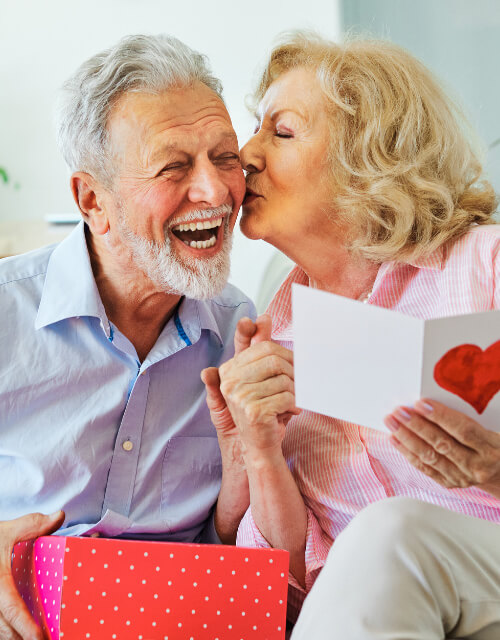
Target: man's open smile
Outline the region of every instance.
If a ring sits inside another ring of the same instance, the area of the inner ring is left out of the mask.
[[[221,227],[223,222],[223,217],[219,217],[208,220],[200,220],[181,223],[171,228],[172,234],[186,245],[191,248],[199,250],[205,250],[214,247],[218,242],[219,236],[222,240],[223,234],[218,232]]]

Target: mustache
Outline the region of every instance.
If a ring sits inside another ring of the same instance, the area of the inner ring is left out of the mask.
[[[187,212],[175,220],[171,221],[168,226],[170,228],[177,225],[182,222],[201,221],[212,219],[215,217],[224,217],[229,216],[232,212],[232,206],[228,204],[225,204],[218,207],[201,209],[197,209]]]

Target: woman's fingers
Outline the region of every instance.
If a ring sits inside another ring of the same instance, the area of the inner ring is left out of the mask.
[[[295,395],[289,391],[282,391],[271,396],[259,399],[253,399],[245,403],[245,416],[247,420],[247,425],[259,428],[262,425],[266,425],[270,423],[278,423],[278,416],[284,414],[290,414],[297,415],[300,411],[295,404]]]
[[[287,374],[283,374],[274,376],[263,381],[255,382],[247,382],[233,385],[230,383],[222,383],[221,389],[233,416],[237,416],[241,411],[245,414],[248,420],[248,407],[252,405],[252,415],[255,410],[254,405],[266,401],[264,413],[268,414],[274,398],[279,395],[284,393],[288,393],[295,398],[293,381]],[[281,413],[288,411],[288,409],[282,410],[281,405],[278,401],[273,411],[276,416]],[[292,404],[292,409],[295,410],[295,400]]]
[[[399,440],[400,436],[399,431],[397,436],[391,436],[391,441],[395,448],[402,453],[411,464],[417,469],[441,485],[448,488],[453,488],[457,487],[455,480],[452,480],[449,475],[441,472],[441,470],[430,464],[426,464],[422,459],[406,446],[406,444]]]
[[[467,477],[470,473],[471,461],[476,452],[457,441],[440,427],[406,407],[400,407],[391,415],[401,425],[407,429],[397,437],[405,443],[405,439],[414,442],[414,452],[426,456],[430,459],[445,457]],[[411,439],[410,433],[414,433],[414,440]]]
[[[239,354],[250,346],[252,338],[256,332],[257,328],[256,324],[248,317],[244,317],[238,321],[234,337],[235,354]]]
[[[251,341],[252,344],[256,344],[260,342],[267,341],[271,341],[272,329],[272,319],[270,315],[266,314],[261,314],[256,320],[256,331]]]
[[[248,383],[245,386],[245,392],[248,398],[252,400],[261,400],[265,398],[269,398],[281,393],[286,392],[294,393],[294,383],[287,374],[281,374],[268,379],[263,382]]]
[[[385,418],[385,423],[396,438],[395,446],[418,468],[426,469],[425,474],[429,467],[446,480],[446,487],[460,487],[477,486],[497,496],[500,494],[500,435],[487,430],[464,414],[452,410],[434,401],[426,401],[416,403],[415,408],[401,407]],[[456,419],[456,424],[451,423]]]
[[[414,411],[438,426],[457,442],[467,447],[476,451],[481,451],[492,432],[485,429],[478,423],[459,411],[454,410],[436,401],[427,399],[421,399],[415,403]]]
[[[269,315],[263,314],[258,317],[255,322],[247,317],[241,318],[238,322],[236,329],[234,338],[235,352],[236,355],[247,349],[253,344],[271,340],[272,326],[272,320]]]
[[[403,426],[399,426],[401,427],[395,432],[392,440],[394,444],[407,458],[410,462],[420,470],[434,478],[429,472],[430,468],[436,476],[445,480],[445,486],[449,487],[465,487],[470,485],[467,475],[462,472],[452,461],[437,452],[424,441]]]
[[[223,382],[228,380],[234,380],[244,384],[249,384],[263,382],[276,376],[283,375],[287,375],[292,381],[294,374],[293,366],[287,361],[280,357],[275,355],[271,355],[248,364],[232,368],[230,371],[224,369],[221,377]]]
[[[225,374],[227,370],[237,366],[243,366],[252,363],[269,356],[277,356],[282,358],[293,365],[293,352],[278,344],[270,341],[263,341],[252,345],[241,352],[233,358],[225,363],[219,368],[221,375]]]

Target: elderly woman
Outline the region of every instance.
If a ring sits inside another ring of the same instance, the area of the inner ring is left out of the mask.
[[[250,320],[240,322],[237,355],[219,369],[221,396],[214,370],[204,372],[213,419],[219,428],[238,430],[248,476],[251,506],[240,526],[238,544],[290,550],[290,615],[295,616],[311,587],[292,639],[377,639],[500,638],[500,449],[500,437],[469,418],[429,399],[417,400],[413,408],[399,407],[385,420],[391,435],[295,408],[294,402],[291,285],[296,282],[425,319],[500,308],[500,228],[491,224],[496,198],[488,182],[480,182],[481,168],[461,116],[428,71],[403,49],[380,41],[352,41],[342,47],[299,32],[273,51],[257,91],[257,131],[241,152],[248,183],[241,226],[247,237],[264,239],[288,255],[297,264],[279,290],[264,317],[254,326]],[[311,332],[314,328],[314,312],[311,308]]]

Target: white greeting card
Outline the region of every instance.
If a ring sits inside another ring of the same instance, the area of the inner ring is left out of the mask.
[[[296,403],[299,407],[372,428],[387,431],[382,419],[400,405],[412,406],[419,398],[426,397],[439,401],[470,416],[486,428],[500,432],[500,310],[428,320],[424,320],[300,285],[294,284],[292,296]]]

